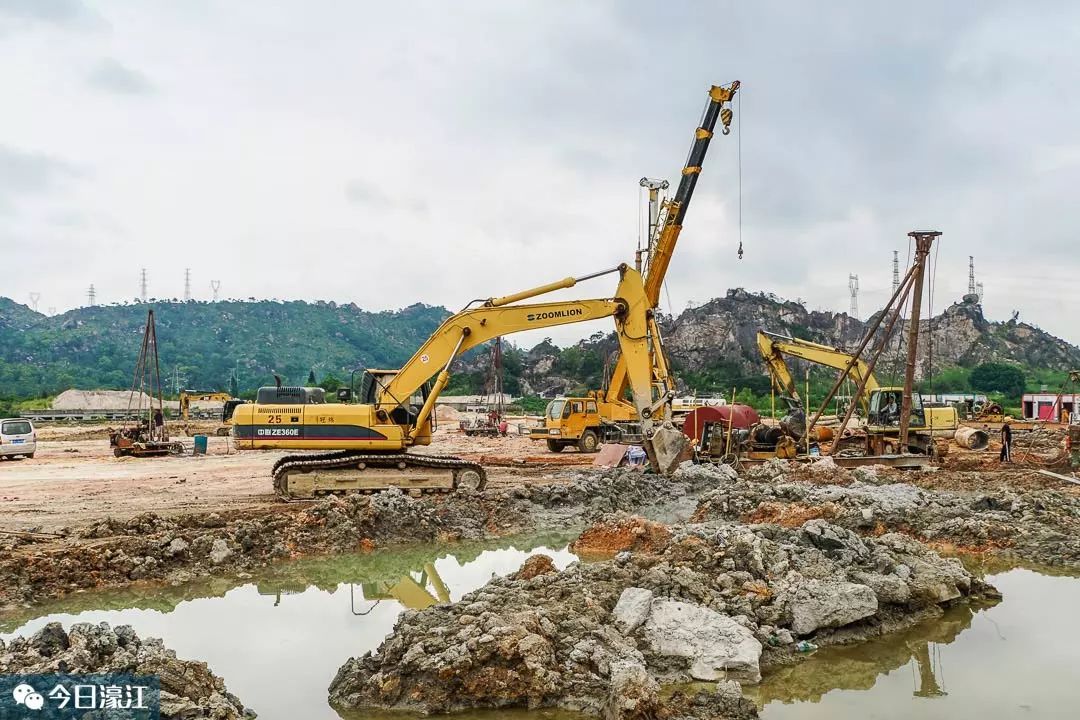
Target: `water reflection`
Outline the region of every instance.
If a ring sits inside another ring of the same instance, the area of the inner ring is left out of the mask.
[[[1076,667],[1080,667],[1080,621],[1074,613],[1080,601],[1080,579],[1067,575],[1053,576],[1016,568],[988,578],[1005,596],[998,605],[956,606],[939,619],[922,623],[909,631],[849,647],[825,648],[800,664],[767,674],[760,686],[745,690],[757,703],[765,720],[875,718],[886,720],[914,718],[948,718],[952,720],[1010,720],[1021,713],[1032,718],[1077,718]]]
[[[50,621],[131,624],[141,636],[159,637],[181,657],[203,660],[262,718],[304,718],[336,720],[338,716],[327,703],[327,688],[338,667],[348,658],[377,648],[404,608],[455,600],[486,583],[492,576],[513,573],[532,553],[548,553],[560,569],[577,559],[565,549],[569,539],[565,534],[503,541],[500,546],[458,544],[442,547],[417,547],[357,555],[300,560],[270,568],[249,579],[214,578],[179,587],[142,586],[116,591],[75,595],[49,606],[0,616],[0,638],[33,633]]]

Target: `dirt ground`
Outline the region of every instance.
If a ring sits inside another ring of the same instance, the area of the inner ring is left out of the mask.
[[[193,440],[172,428],[170,434],[184,442],[189,453],[183,456],[139,459],[114,457],[108,444],[107,425],[43,426],[38,431],[38,449],[33,459],[0,460],[0,530],[55,532],[64,528],[85,526],[106,518],[126,519],[147,511],[165,516],[186,513],[275,507],[281,505],[270,489],[270,468],[285,451],[235,451],[230,448],[229,438],[209,436],[207,456],[191,456]],[[488,466],[489,488],[547,480],[567,467],[590,465],[593,457],[570,451],[559,454],[548,454],[542,444],[524,437],[469,438],[459,432],[439,431],[433,444],[421,451],[460,455]],[[191,425],[189,432],[212,432],[211,426]]]

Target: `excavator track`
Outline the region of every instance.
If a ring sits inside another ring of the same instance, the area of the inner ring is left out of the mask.
[[[395,486],[413,492],[444,492],[466,487],[473,490],[483,490],[486,485],[486,473],[481,465],[452,456],[411,453],[368,453],[350,450],[336,452],[286,455],[273,465],[272,473],[275,491],[283,500],[309,499],[319,495],[354,492],[375,491]]]

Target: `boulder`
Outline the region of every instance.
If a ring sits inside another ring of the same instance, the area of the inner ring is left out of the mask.
[[[640,662],[632,660],[617,660],[610,664],[610,690],[603,714],[604,720],[651,720],[655,718],[659,703],[658,699],[659,685]]]
[[[617,629],[625,635],[632,633],[645,621],[649,614],[653,599],[653,591],[635,587],[630,587],[623,590],[615,607],[612,612],[613,623]]]
[[[655,599],[652,604],[649,615],[642,629],[644,638],[655,654],[669,658],[679,658],[688,661],[688,675],[695,680],[712,681],[731,676],[753,684],[761,680],[759,663],[762,647],[751,631],[728,616],[698,605],[673,600]]]
[[[878,607],[877,597],[871,588],[865,585],[847,582],[827,581],[810,579],[802,582],[790,600],[789,611],[792,619],[791,630],[798,635],[807,635],[822,627],[840,627],[876,614]]]

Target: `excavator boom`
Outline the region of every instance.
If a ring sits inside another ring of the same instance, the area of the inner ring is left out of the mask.
[[[802,399],[798,392],[796,383],[785,361],[785,356],[795,357],[846,372],[852,381],[857,385],[861,383],[863,378],[867,378],[866,391],[859,399],[865,413],[868,408],[868,395],[880,387],[876,379],[869,370],[867,363],[861,359],[853,359],[852,355],[832,347],[800,339],[759,330],[757,336],[757,347],[769,371],[775,387],[783,394],[801,403]]]
[[[310,497],[321,492],[378,489],[391,485],[418,490],[463,487],[483,488],[485,479],[482,467],[457,458],[404,452],[408,447],[431,444],[435,401],[448,382],[452,361],[470,348],[501,335],[613,317],[622,355],[626,358],[628,383],[648,441],[653,421],[669,418],[670,391],[665,390],[654,400],[653,354],[663,352],[639,271],[624,264],[603,273],[566,279],[504,297],[485,300],[448,318],[398,371],[369,371],[375,383],[367,402],[355,404],[325,404],[321,395],[304,388],[262,388],[259,403],[238,407],[232,431],[240,449],[318,449],[339,451],[321,455],[289,455],[278,461],[274,468],[275,488],[285,498]],[[619,284],[613,297],[560,302],[530,303],[520,302],[606,273],[619,273]],[[429,392],[423,390],[434,376],[435,381]]]

